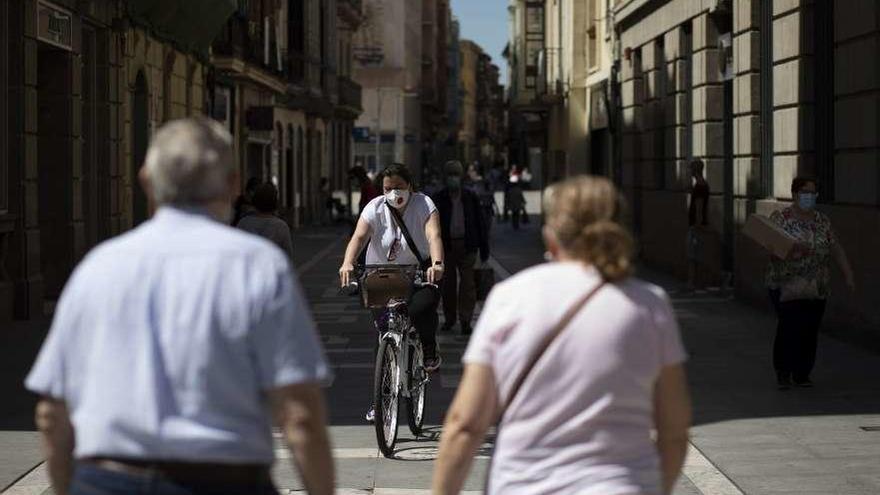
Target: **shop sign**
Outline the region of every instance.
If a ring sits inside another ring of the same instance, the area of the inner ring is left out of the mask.
[[[38,2],[37,35],[38,39],[54,46],[68,50],[72,50],[72,16],[70,12],[43,1]]]

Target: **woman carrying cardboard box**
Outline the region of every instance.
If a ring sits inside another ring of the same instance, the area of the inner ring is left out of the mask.
[[[815,362],[818,332],[830,291],[830,263],[832,256],[842,270],[847,285],[851,291],[855,290],[854,275],[842,246],[837,239],[827,216],[815,210],[818,195],[816,182],[813,178],[799,177],[793,180],[791,187],[793,206],[774,212],[769,219],[797,241],[789,256],[785,259],[772,256],[765,280],[778,318],[777,334],[774,342],[773,359],[779,390],[785,390],[792,386],[809,387],[813,385],[810,375]]]

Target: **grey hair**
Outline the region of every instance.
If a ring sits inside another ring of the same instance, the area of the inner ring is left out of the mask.
[[[144,167],[149,177],[153,196],[157,204],[185,205],[198,205],[222,198],[228,191],[229,179],[235,172],[232,144],[232,137],[219,122],[202,117],[196,117],[172,121],[162,126],[154,137],[147,152]]]

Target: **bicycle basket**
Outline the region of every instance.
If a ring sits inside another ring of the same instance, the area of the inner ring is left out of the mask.
[[[413,282],[407,274],[399,270],[380,268],[369,270],[365,273],[362,284],[362,294],[364,306],[371,308],[382,308],[386,306],[391,299],[401,299],[408,300],[413,290]]]

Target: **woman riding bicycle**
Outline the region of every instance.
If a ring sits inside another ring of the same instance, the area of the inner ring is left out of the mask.
[[[419,265],[422,258],[428,282],[436,284],[442,279],[444,272],[444,255],[438,211],[432,200],[424,194],[413,192],[411,172],[404,164],[392,164],[381,173],[383,195],[371,200],[362,211],[355,231],[346,249],[343,262],[339,271],[341,285],[346,286],[350,283],[355,262],[366,242],[368,242],[366,265],[390,264],[403,265]],[[424,366],[428,372],[436,371],[442,362],[436,346],[436,331],[439,324],[437,310],[440,296],[436,288],[431,286],[415,288],[408,303],[409,315],[420,337],[424,350]],[[410,246],[395,217],[395,213],[399,214],[415,246]]]

